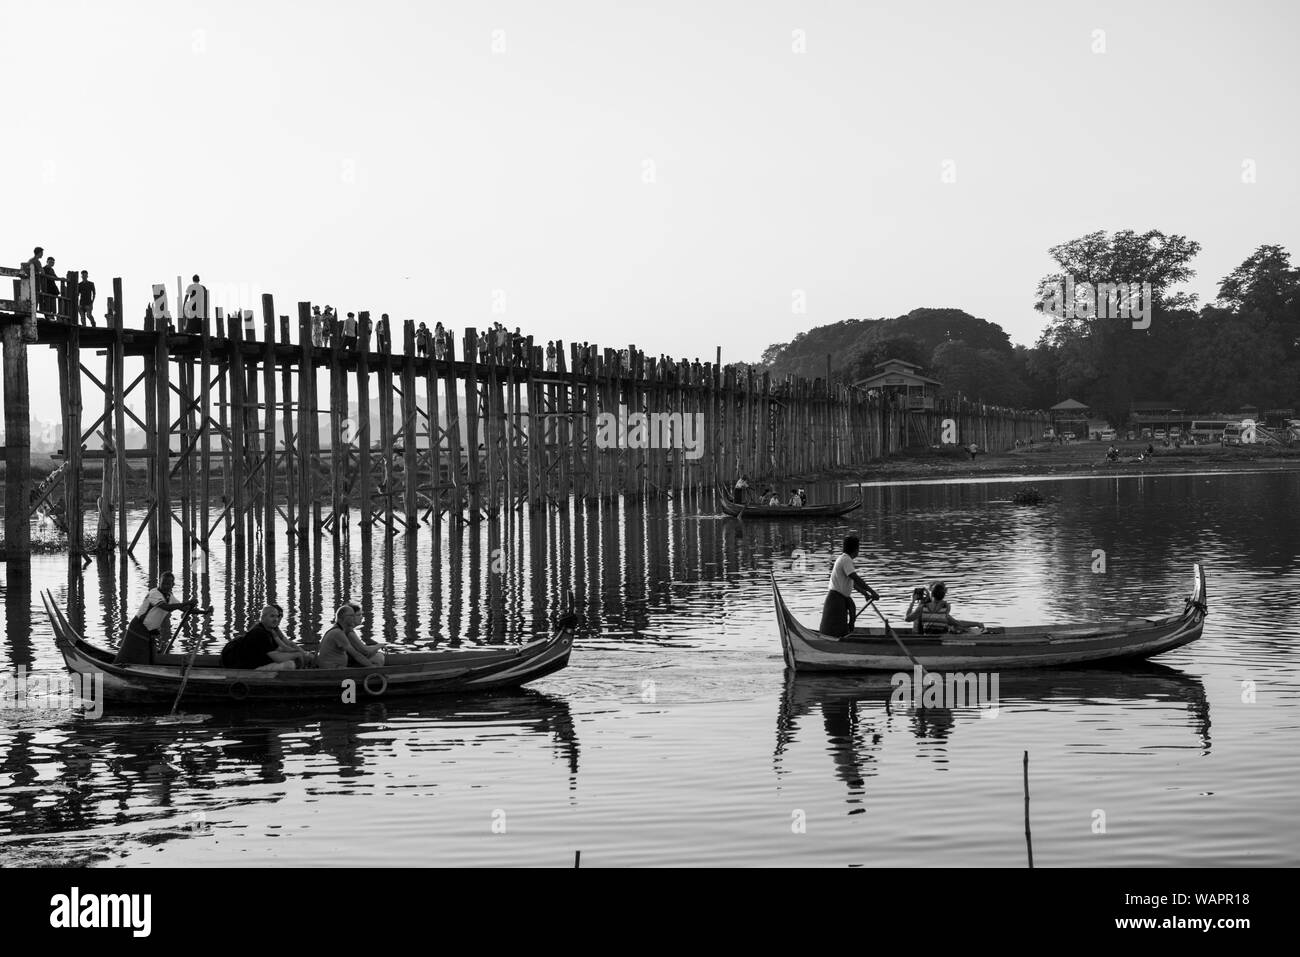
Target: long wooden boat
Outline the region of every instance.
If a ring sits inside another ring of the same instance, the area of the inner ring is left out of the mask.
[[[847,514],[861,507],[862,502],[861,498],[822,505],[808,505],[800,507],[784,505],[780,506],[744,505],[734,502],[724,491],[720,496],[720,504],[724,512],[729,515],[743,518],[800,519],[835,517]]]
[[[937,671],[981,671],[1087,665],[1124,659],[1146,659],[1199,639],[1207,613],[1205,579],[1200,564],[1194,566],[1193,588],[1180,613],[1170,616],[1076,623],[993,628],[984,633],[917,635],[905,627],[893,629],[904,646],[925,669]],[[856,628],[844,638],[830,638],[800,624],[784,603],[773,574],[772,589],[786,666],[797,671],[911,671],[913,664],[898,643],[880,628]]]
[[[54,630],[56,642],[70,672],[81,675],[102,675],[105,703],[172,703],[185,680],[184,702],[343,700],[344,690],[354,691],[357,701],[392,697],[514,688],[564,668],[568,664],[578,619],[574,614],[564,615],[551,635],[517,646],[483,649],[393,653],[383,667],[278,671],[231,669],[222,666],[219,655],[197,654],[185,678],[189,654],[160,654],[153,665],[114,665],[114,654],[90,644],[72,628],[50,592],[40,595]]]

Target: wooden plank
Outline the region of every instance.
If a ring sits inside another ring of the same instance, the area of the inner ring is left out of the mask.
[[[4,379],[5,461],[6,465],[5,484],[6,578],[11,583],[30,582],[30,520],[28,506],[31,490],[30,422],[28,364],[22,326],[6,324],[1,331]]]
[[[455,373],[455,341],[449,332],[446,339],[444,358],[445,393],[447,407],[448,479],[451,486],[448,502],[449,509],[454,508],[458,526],[465,502],[465,475],[463,462],[462,423],[459,407],[459,393]]]
[[[229,376],[231,465],[231,496],[228,503],[236,552],[242,555],[245,525],[245,493],[248,465],[245,432],[247,420],[245,405],[245,389],[247,380],[242,348],[244,326],[241,310],[233,310],[233,314],[227,318],[227,349]]]
[[[117,438],[115,462],[118,494],[117,511],[117,541],[119,548],[126,549],[128,534],[127,514],[128,470],[126,457],[125,402],[127,390],[122,388],[125,381],[123,339],[123,287],[121,278],[113,278],[114,307],[109,319],[113,337],[109,349],[113,370],[116,392],[114,399],[114,433]]]
[[[315,430],[315,418],[310,383],[314,376],[314,349],[311,336],[311,306],[309,302],[298,302],[299,333],[297,399],[298,403],[297,430],[295,448],[298,472],[298,506],[297,523],[299,548],[305,548],[314,537],[311,511],[313,492],[312,463],[311,459],[312,435]]]
[[[380,449],[384,521],[389,535],[395,534],[394,511],[395,460],[394,455],[394,389],[392,355],[380,340],[379,345],[380,362],[378,388],[380,423]],[[366,321],[362,329],[368,326]]]
[[[368,337],[367,347],[360,349],[357,358],[357,412],[356,441],[358,456],[356,482],[360,504],[361,525],[365,530],[372,526],[373,512],[371,506],[373,461],[371,452],[370,411],[370,387]]]
[[[470,520],[477,521],[481,516],[482,501],[478,450],[480,442],[479,425],[479,402],[478,379],[479,370],[478,335],[473,327],[467,327],[464,334],[466,369],[464,384],[465,407],[464,411],[465,425],[465,447],[468,454],[467,466],[468,476],[468,503]]]
[[[437,371],[434,359],[434,350],[430,348],[424,369],[425,373],[426,435],[429,476],[428,485],[428,496],[431,506],[428,514],[431,515],[436,539],[441,521],[441,510],[439,506],[442,468],[442,439],[440,427],[441,419]]]
[[[200,400],[199,442],[200,446],[200,485],[198,495],[198,518],[196,530],[199,536],[198,546],[206,553],[208,548],[207,543],[211,530],[211,406],[212,354],[210,332],[210,322],[206,309],[200,319]]]
[[[341,343],[337,337],[331,337],[329,349],[330,403],[330,423],[331,505],[332,534],[337,535],[341,533],[341,526],[344,521],[344,478],[346,466],[344,433],[352,430],[343,426],[349,412],[342,398],[342,387],[344,379]]]
[[[281,454],[285,475],[285,521],[290,539],[296,535],[296,513],[297,489],[293,450],[294,446],[292,411],[293,406],[292,375],[290,363],[285,361],[280,367],[281,381],[281,417],[283,450]],[[280,326],[280,341],[287,346],[291,343],[290,330],[290,317],[282,314],[279,318]]]
[[[403,511],[408,533],[414,529],[419,520],[419,465],[417,444],[418,412],[414,366],[415,362],[414,323],[408,319],[403,322],[403,353],[401,366],[403,423],[402,430],[404,477]]]
[[[267,600],[273,600],[275,573],[274,549],[276,508],[277,503],[275,449],[276,383],[276,343],[275,330],[276,316],[273,296],[268,293],[262,295],[262,313],[264,340],[262,352],[263,392],[263,419],[261,440],[264,445],[262,475],[263,494],[262,499],[263,560],[266,573]]]

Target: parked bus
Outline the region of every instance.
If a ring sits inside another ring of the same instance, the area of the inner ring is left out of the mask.
[[[1245,419],[1239,422],[1231,422],[1227,423],[1221,438],[1221,444],[1225,446],[1252,444],[1256,442],[1255,423],[1253,419]]]
[[[1190,434],[1200,443],[1207,442],[1219,442],[1228,424],[1228,420],[1198,420],[1191,422]]]

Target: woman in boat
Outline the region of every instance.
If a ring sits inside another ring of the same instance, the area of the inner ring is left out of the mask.
[[[746,504],[750,486],[746,475],[742,473],[735,483],[733,490],[733,501],[737,504],[741,505]]]
[[[366,648],[367,652],[372,652],[381,645],[381,643],[360,634],[360,627],[364,619],[361,605],[355,601],[349,601],[348,604],[353,611],[353,625],[348,630],[349,637]]]
[[[856,615],[856,607],[852,599],[853,590],[859,591],[870,603],[880,597],[856,572],[854,561],[858,554],[860,545],[858,536],[847,536],[844,541],[842,553],[834,563],[830,577],[828,594],[825,600],[819,631],[823,636],[837,638],[848,635]]]
[[[353,633],[356,621],[356,613],[352,605],[344,605],[337,610],[333,625],[323,635],[317,657],[317,667],[323,669],[343,669],[351,666],[366,667],[378,667],[384,664],[383,645],[367,646],[356,639]]]
[[[175,580],[173,574],[169,571],[162,574],[155,588],[151,589],[126,628],[121,645],[114,660],[114,664],[153,664],[162,625],[173,610],[193,610],[198,604],[193,600],[175,602],[171,600]]]
[[[982,632],[985,626],[979,622],[959,621],[951,616],[951,605],[946,599],[946,584],[941,581],[935,583],[929,591],[922,587],[915,589],[904,620],[914,623],[915,629],[919,634],[963,633],[969,630],[975,629]]]

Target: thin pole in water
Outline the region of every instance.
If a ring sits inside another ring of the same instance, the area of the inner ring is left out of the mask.
[[[1029,869],[1033,868],[1033,861],[1029,811],[1030,796],[1029,796],[1028,773],[1029,756],[1026,749],[1023,759],[1023,775],[1025,822],[1025,832]]]
[[[580,868],[580,861],[581,851],[576,849],[575,854],[575,861],[574,865],[575,869]]]

